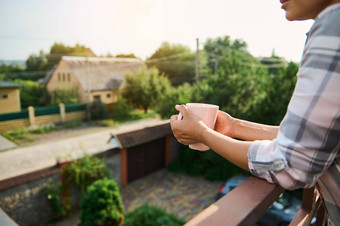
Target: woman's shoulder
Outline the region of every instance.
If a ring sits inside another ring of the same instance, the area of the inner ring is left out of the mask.
[[[321,35],[324,36],[331,36],[340,38],[340,3],[331,6],[327,8],[316,18],[314,26],[312,27],[310,32],[314,35],[317,36]]]

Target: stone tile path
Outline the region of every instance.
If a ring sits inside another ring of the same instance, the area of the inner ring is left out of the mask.
[[[216,182],[209,181],[201,177],[195,177],[179,173],[170,172],[164,169],[133,182],[122,188],[121,191],[126,212],[129,212],[143,204],[147,204],[159,207],[167,212],[175,215],[187,221],[196,215],[215,201],[215,198],[219,188],[224,183],[220,181]]]

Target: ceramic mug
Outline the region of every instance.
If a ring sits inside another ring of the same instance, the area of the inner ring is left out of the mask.
[[[200,103],[187,103],[186,105],[189,111],[195,116],[201,119],[209,128],[214,129],[215,124],[219,107],[220,106],[210,104]],[[209,147],[204,144],[200,143],[196,143],[198,144],[193,144],[189,145],[190,148],[196,150],[205,151],[210,149]],[[182,120],[182,116],[179,112],[178,119],[178,120]]]

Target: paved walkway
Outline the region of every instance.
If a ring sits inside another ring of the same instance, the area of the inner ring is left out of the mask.
[[[133,122],[126,123],[114,128],[89,134],[73,137],[62,137],[56,140],[41,143],[30,146],[22,147],[0,152],[0,180],[1,180],[43,168],[55,165],[58,158],[67,158],[71,159],[78,158],[85,153],[92,154],[110,149],[112,146],[107,143],[111,136],[111,133],[116,134],[123,133],[148,127],[163,124],[169,122],[169,120],[162,120],[155,118],[150,119],[145,119]]]
[[[17,145],[11,141],[0,135],[0,151],[10,149],[17,147]]]

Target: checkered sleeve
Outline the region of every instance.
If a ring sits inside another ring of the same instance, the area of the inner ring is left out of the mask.
[[[256,176],[263,178],[272,183],[277,183],[287,189],[293,189],[313,186],[318,178],[330,165],[338,155],[340,144],[340,43],[339,9],[336,13],[329,12],[327,17],[318,19],[315,22],[309,33],[299,70],[297,75],[298,80],[286,114],[280,126],[280,130],[276,139],[271,141],[255,141],[250,147],[248,151],[248,163],[251,173]]]

